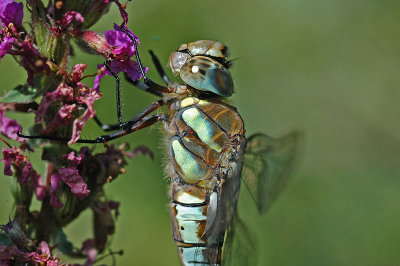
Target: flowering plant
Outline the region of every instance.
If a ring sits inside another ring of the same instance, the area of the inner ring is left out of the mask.
[[[139,152],[152,156],[150,151],[144,147],[140,147],[131,152],[125,143],[117,147],[105,145],[105,151],[97,154],[86,146],[77,151],[64,143],[41,140],[28,140],[17,135],[23,128],[18,122],[7,117],[5,113],[10,111],[27,113],[35,112],[35,124],[28,130],[33,134],[40,134],[58,136],[68,136],[70,145],[77,142],[87,121],[95,116],[94,102],[102,97],[98,84],[104,75],[111,75],[110,70],[114,73],[125,72],[130,79],[135,80],[141,77],[137,62],[131,59],[135,52],[133,43],[124,31],[129,31],[139,44],[139,40],[127,27],[128,15],[125,10],[125,5],[120,4],[118,0],[92,0],[50,1],[47,7],[39,0],[27,0],[26,4],[31,16],[30,29],[26,29],[23,23],[24,15],[22,3],[11,0],[3,0],[0,4],[0,19],[2,27],[0,31],[0,60],[6,55],[12,56],[27,72],[27,82],[9,91],[1,98],[0,109],[0,132],[7,140],[0,138],[7,146],[3,149],[4,175],[12,177],[16,184],[13,193],[15,204],[13,218],[1,226],[0,241],[0,265],[30,264],[51,265],[60,265],[61,261],[54,254],[55,249],[68,255],[78,257],[87,256],[86,266],[95,263],[97,254],[104,251],[109,235],[114,234],[114,221],[117,217],[119,203],[108,199],[103,189],[104,185],[116,179],[120,173],[124,173],[125,157],[133,157]],[[94,236],[83,243],[81,248],[74,248],[63,232],[63,228],[70,223],[88,208],[94,212]],[[108,69],[102,64],[98,64],[98,72],[92,75],[83,76],[87,64],[78,64],[69,69],[72,40],[76,41],[83,49],[104,57],[109,63]],[[113,30],[109,30],[102,34],[89,30],[109,9],[112,3],[116,4],[124,21],[120,27],[116,23]],[[29,157],[35,148],[42,151],[42,160],[46,162],[46,173],[36,172]],[[40,211],[32,210],[31,203],[34,196],[41,202]],[[90,76],[96,76],[92,88],[86,85],[81,81]]]

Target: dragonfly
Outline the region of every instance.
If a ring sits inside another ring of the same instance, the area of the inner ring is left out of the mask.
[[[241,181],[245,183],[260,213],[265,213],[276,199],[289,179],[297,160],[302,133],[296,130],[275,139],[260,133],[245,138],[244,123],[236,108],[225,101],[233,94],[234,85],[229,69],[232,62],[227,60],[228,48],[221,41],[201,40],[181,45],[169,57],[169,65],[173,73],[179,76],[184,83],[173,83],[166,74],[158,58],[150,51],[153,63],[165,85],[161,85],[148,78],[141,61],[136,40],[125,28],[121,27],[134,44],[137,61],[144,80],[132,82],[135,86],[160,98],[128,121],[122,123],[119,98],[120,80],[106,61],[105,66],[116,79],[118,124],[112,125],[103,124],[96,116],[95,121],[103,130],[114,132],[91,139],[79,139],[79,143],[104,143],[153,125],[158,122],[162,123],[167,133],[167,151],[168,161],[167,172],[170,177],[170,210],[173,238],[177,246],[181,264],[185,266],[216,265],[256,265],[253,244],[254,239],[250,236],[246,227],[237,214],[237,204],[239,196]],[[68,141],[69,139],[42,135],[30,136],[19,133],[21,137]],[[166,106],[167,111],[160,114],[152,113],[162,106]]]

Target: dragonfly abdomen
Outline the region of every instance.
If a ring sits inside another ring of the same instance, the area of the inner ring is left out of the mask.
[[[221,257],[221,251],[224,239],[225,231],[231,220],[236,207],[237,196],[239,192],[239,183],[235,180],[241,176],[236,173],[241,166],[241,161],[237,161],[244,145],[244,132],[243,123],[237,111],[232,107],[216,101],[211,102],[192,97],[186,97],[179,102],[179,108],[173,116],[167,127],[171,135],[170,141],[170,154],[173,171],[172,176],[171,196],[172,200],[171,209],[171,218],[174,238],[179,250],[182,264],[186,266],[191,265],[220,265]]]
[[[192,265],[219,265],[222,245],[222,241],[210,242],[207,237],[207,232],[215,217],[208,215],[213,212],[213,208],[216,208],[216,192],[210,194],[207,190],[198,188],[197,186],[191,185],[181,186],[174,182],[172,185],[172,193],[171,216],[174,239],[178,247],[181,260],[183,265],[187,266]]]

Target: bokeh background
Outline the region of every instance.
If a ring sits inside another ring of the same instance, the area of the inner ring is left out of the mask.
[[[257,238],[259,265],[400,265],[400,84],[400,15],[400,1],[348,0],[325,1],[315,0],[250,0],[244,1],[212,0],[194,1],[172,0],[135,0],[128,5],[129,26],[140,38],[143,61],[150,67],[149,75],[159,81],[146,50],[153,49],[165,66],[169,55],[179,44],[200,39],[220,40],[229,46],[234,64],[232,72],[237,89],[231,101],[237,107],[245,121],[248,134],[263,132],[275,137],[295,127],[305,132],[305,141],[299,166],[290,184],[270,211],[259,218],[244,186],[238,207],[243,211],[242,218],[249,223]],[[113,250],[124,249],[124,255],[117,258],[117,265],[178,265],[178,256],[171,234],[168,206],[167,186],[168,182],[163,173],[162,131],[152,128],[133,134],[115,142],[129,141],[132,146],[147,145],[155,152],[155,160],[140,156],[129,161],[127,173],[108,186],[108,196],[122,203],[112,246]],[[1,92],[25,82],[27,76],[10,57],[6,56],[0,64]],[[152,102],[154,98],[124,83],[124,115],[127,119]],[[116,121],[113,78],[105,78],[101,86],[104,97],[97,105],[98,114],[105,121]],[[88,211],[65,230],[77,245],[91,236],[91,215]],[[8,177],[0,176],[0,222],[5,223],[12,207]],[[114,22],[122,22],[114,5],[111,10],[93,29],[100,32],[111,29]],[[86,74],[92,73],[102,61],[102,57],[84,54],[75,49],[77,55],[73,61],[90,65]],[[85,137],[95,137],[101,133],[92,122],[85,128]],[[32,115],[21,119],[26,124],[32,124]],[[37,157],[34,166],[44,170]]]

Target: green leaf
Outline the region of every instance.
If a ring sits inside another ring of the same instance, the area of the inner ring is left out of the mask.
[[[34,101],[38,95],[38,90],[35,88],[30,87],[28,84],[24,84],[26,85],[18,85],[17,87],[10,91],[6,93],[6,95],[1,98],[1,102],[6,103],[29,103]]]

